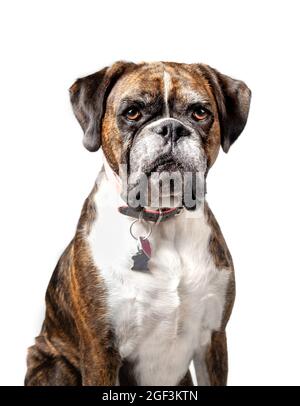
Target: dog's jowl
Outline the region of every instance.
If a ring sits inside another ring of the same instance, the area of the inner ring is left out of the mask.
[[[227,152],[243,130],[247,120],[250,101],[250,91],[244,83],[222,74],[207,65],[199,64],[118,62],[89,76],[77,80],[70,89],[72,107],[84,133],[83,144],[89,151],[97,151],[101,146],[103,167],[89,196],[85,201],[75,235],[58,262],[47,289],[45,319],[40,333],[28,353],[28,368],[25,380],[26,385],[193,385],[189,370],[190,364],[194,362],[198,385],[225,385],[227,378],[227,353],[225,329],[233,306],[235,291],[233,266],[231,257],[219,227],[207,203],[205,194],[208,171],[216,160],[220,147]]]

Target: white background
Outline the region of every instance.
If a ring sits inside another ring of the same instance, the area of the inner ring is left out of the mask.
[[[229,357],[229,385],[300,385],[300,322],[299,313],[300,299],[299,142],[299,41],[300,35],[298,1],[194,1],[190,0],[64,1],[17,1],[1,2],[0,17],[1,58],[0,67],[0,123],[1,145],[0,151],[1,201],[0,220],[1,254],[0,309],[1,313],[0,356],[0,385],[22,385],[25,372],[26,349],[38,333],[42,322],[45,290],[58,257],[73,236],[82,205],[93,184],[100,166],[99,154],[86,152],[81,143],[82,133],[69,105],[68,88],[76,78],[93,72],[119,59],[138,61],[166,60],[208,63],[222,72],[246,82],[253,92],[252,104],[247,128],[227,155],[221,153],[208,178],[208,200],[220,224],[234,259],[237,283],[237,298],[228,329]]]

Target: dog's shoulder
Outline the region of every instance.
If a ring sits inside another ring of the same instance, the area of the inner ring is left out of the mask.
[[[209,225],[211,232],[209,243],[209,250],[217,268],[222,269],[227,269],[233,272],[233,263],[231,255],[220,227],[214,215],[207,202],[205,202],[204,210],[207,223]]]
[[[212,258],[217,268],[226,270],[228,276],[228,280],[226,292],[226,298],[224,308],[222,321],[221,325],[221,329],[224,330],[229,319],[233,306],[235,298],[235,283],[234,268],[233,261],[220,227],[212,211],[206,201],[205,206],[205,215],[210,228],[211,232],[209,243],[209,249]]]

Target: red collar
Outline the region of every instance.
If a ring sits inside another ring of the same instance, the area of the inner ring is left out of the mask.
[[[166,208],[159,209],[155,210],[149,209],[144,209],[140,210],[132,208],[128,206],[120,206],[118,209],[120,213],[128,216],[142,220],[154,222],[158,224],[160,222],[165,221],[170,218],[180,214],[182,210],[182,207]]]

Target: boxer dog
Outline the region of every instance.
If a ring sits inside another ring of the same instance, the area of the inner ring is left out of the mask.
[[[245,83],[231,78],[204,64],[158,63],[139,63],[118,62],[89,76],[77,80],[70,89],[71,102],[75,114],[84,132],[83,145],[90,151],[96,151],[102,146],[104,166],[91,193],[84,204],[75,236],[60,258],[49,284],[46,295],[46,313],[41,332],[28,352],[28,368],[25,380],[25,385],[193,385],[189,368],[193,360],[198,385],[227,385],[227,351],[225,330],[233,305],[235,293],[234,272],[232,260],[218,224],[205,199],[205,185],[208,172],[218,156],[220,145],[226,153],[243,130],[247,120],[250,101],[250,91]],[[167,178],[176,173],[183,182],[171,181],[167,191],[161,187]],[[190,184],[190,199],[185,199],[183,191]],[[183,181],[186,174],[191,174],[190,181]]]

